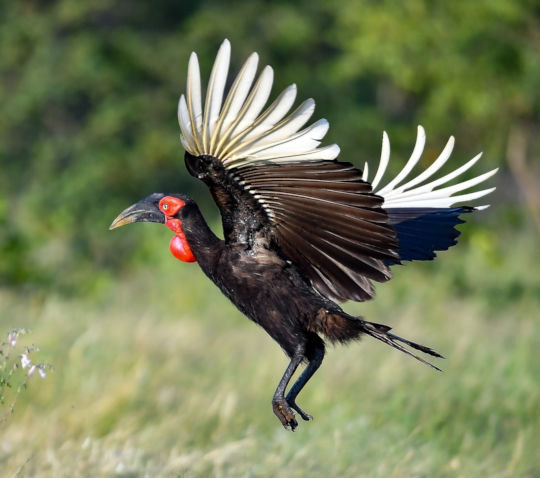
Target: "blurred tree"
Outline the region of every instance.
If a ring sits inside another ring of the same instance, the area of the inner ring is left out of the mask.
[[[191,50],[197,50],[204,72],[208,73],[219,43],[227,36],[233,43],[233,71],[253,49],[276,70],[276,92],[293,81],[299,85],[299,98],[315,97],[319,115],[329,118],[332,128],[329,140],[341,144],[343,157],[359,165],[378,156],[382,129],[388,129],[396,156],[404,159],[413,144],[416,124],[425,124],[428,134],[427,163],[436,157],[450,133],[458,137],[456,160],[468,158],[484,147],[487,163],[503,165],[511,127],[525,130],[530,158],[538,158],[540,142],[532,133],[540,127],[540,8],[533,0],[478,0],[474,2],[451,2],[420,0],[341,1],[317,0],[294,2],[231,2],[159,0],[154,2],[136,1],[17,0],[0,3],[0,255],[0,284],[50,283],[68,290],[87,289],[98,274],[121,266],[142,246],[133,235],[109,236],[106,227],[119,209],[145,194],[158,190],[197,192],[199,187],[184,171],[175,116],[177,98],[184,88],[187,59]],[[505,180],[500,196],[513,184]],[[514,211],[509,217],[522,217]]]

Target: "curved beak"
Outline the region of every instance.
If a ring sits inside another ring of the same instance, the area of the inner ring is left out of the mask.
[[[165,216],[159,209],[155,203],[146,200],[142,200],[129,207],[119,214],[109,227],[109,231],[115,228],[136,222],[148,222],[165,223]]]

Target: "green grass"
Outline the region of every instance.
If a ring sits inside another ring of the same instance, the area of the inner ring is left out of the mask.
[[[117,279],[99,299],[75,299],[0,291],[1,330],[28,326],[33,332],[25,338],[41,347],[35,357],[55,365],[45,381],[32,376],[27,390],[20,395],[13,414],[0,427],[0,467],[3,476],[79,477],[196,477],[200,476],[281,477],[539,477],[540,366],[539,362],[540,258],[534,237],[515,236],[486,240],[477,235],[476,241],[443,254],[438,262],[396,268],[394,281],[378,287],[378,300],[346,308],[369,319],[392,325],[398,334],[433,347],[447,357],[441,374],[369,338],[345,347],[330,347],[322,368],[299,397],[299,404],[316,417],[312,423],[302,422],[295,434],[285,431],[271,412],[270,399],[288,360],[268,336],[236,311],[194,266],[167,259],[166,243],[156,267]]]

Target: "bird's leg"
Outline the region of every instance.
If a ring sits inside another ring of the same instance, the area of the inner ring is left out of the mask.
[[[316,346],[316,347],[309,358],[310,360],[305,370],[291,388],[286,397],[286,399],[290,407],[294,409],[303,419],[307,421],[312,419],[313,417],[302,410],[296,403],[296,397],[320,366],[323,360],[325,352],[324,344],[322,342]]]
[[[284,396],[286,388],[290,380],[297,368],[304,358],[305,344],[301,344],[296,347],[295,352],[277,387],[272,400],[273,411],[285,428],[290,427],[293,432],[298,424],[293,411]]]

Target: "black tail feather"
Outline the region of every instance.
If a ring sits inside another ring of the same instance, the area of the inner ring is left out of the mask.
[[[386,334],[393,339],[405,343],[411,347],[418,350],[430,355],[440,358],[446,358],[440,354],[429,347],[423,345],[417,344],[408,340],[391,333]]]
[[[390,333],[391,327],[381,324],[364,321],[364,327],[365,333],[411,356],[421,362],[439,371],[443,371],[441,369],[412,352],[397,342],[402,342],[415,349],[438,358],[444,358],[443,356],[429,347],[415,343],[406,339]]]

